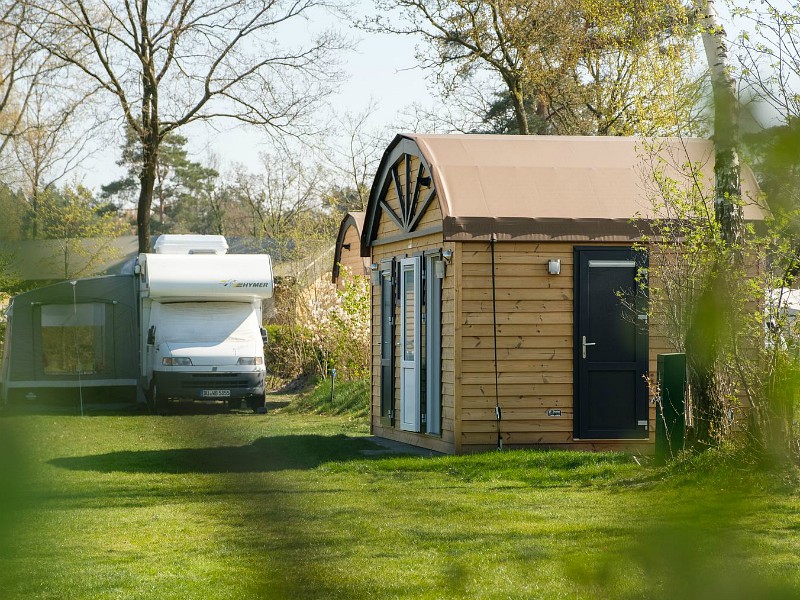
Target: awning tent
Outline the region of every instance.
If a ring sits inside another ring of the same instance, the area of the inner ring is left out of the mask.
[[[114,398],[107,398],[108,388],[123,388],[132,400],[135,396],[138,357],[135,279],[133,275],[113,275],[58,283],[15,296],[7,312],[7,328],[0,376],[3,386],[3,401],[47,399],[61,397],[76,398],[79,390],[84,399],[95,398],[106,401],[118,401],[125,398],[117,394]]]

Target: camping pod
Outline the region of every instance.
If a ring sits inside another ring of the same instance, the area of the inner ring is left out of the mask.
[[[332,268],[332,282],[338,286],[342,287],[342,268],[347,269],[352,275],[369,276],[369,263],[367,257],[362,257],[360,244],[365,212],[348,212],[342,219],[338,232],[334,254],[334,260]]]
[[[371,430],[376,435],[447,453],[464,453],[499,447],[544,447],[586,449],[652,449],[655,411],[648,384],[655,376],[657,353],[674,351],[660,332],[651,329],[647,311],[648,252],[641,233],[654,218],[653,199],[658,194],[656,172],[686,187],[699,184],[681,168],[686,164],[698,166],[706,190],[713,189],[714,146],[708,140],[589,137],[461,135],[398,135],[385,150],[371,190],[361,238],[361,251],[371,264],[372,340]],[[743,196],[754,199],[758,189],[750,170],[742,168]],[[746,220],[762,219],[760,208],[745,205]]]

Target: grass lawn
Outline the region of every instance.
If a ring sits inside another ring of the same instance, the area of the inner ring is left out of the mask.
[[[73,415],[8,415],[0,418],[2,482],[0,505],[0,599],[70,599],[399,598],[719,598],[800,598],[800,496],[795,483],[731,468],[668,472],[640,466],[626,455],[512,451],[465,457],[388,456],[367,440],[364,420],[273,411],[266,415],[231,413],[157,416],[133,414]]]

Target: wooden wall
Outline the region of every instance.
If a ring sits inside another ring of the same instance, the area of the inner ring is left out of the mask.
[[[373,337],[372,380],[372,405],[371,426],[373,434],[386,438],[405,442],[440,452],[453,453],[455,448],[454,403],[454,304],[455,295],[453,271],[450,266],[442,285],[442,436],[401,431],[399,427],[400,419],[400,369],[397,343],[400,335],[400,324],[399,306],[396,307],[395,320],[398,325],[395,329],[395,390],[394,407],[396,416],[394,427],[385,427],[380,424],[380,327],[381,321],[380,286],[372,286],[372,333]],[[430,205],[416,228],[416,233],[435,228],[439,231],[421,236],[380,245],[381,239],[402,237],[403,233],[396,223],[383,212],[380,220],[376,239],[378,243],[372,249],[372,262],[380,264],[382,259],[410,257],[421,251],[453,246],[444,244],[441,229],[442,219],[438,203],[435,199]],[[394,186],[390,186],[385,200],[398,214],[402,213]],[[411,167],[412,178],[411,185],[415,183],[418,164],[417,159],[413,159]],[[398,169],[403,185],[405,167]]]
[[[619,449],[648,446],[648,442],[613,441],[583,442],[573,440],[573,243],[498,242],[495,249],[498,337],[499,403],[502,410],[501,430],[504,446],[516,447],[537,446],[595,449]],[[456,364],[457,428],[456,452],[472,452],[496,447],[495,388],[490,247],[488,241],[457,244],[456,259],[460,268],[456,308],[456,347],[460,347],[460,368]],[[655,380],[656,354],[671,351],[662,335],[650,331],[650,377]],[[559,276],[547,275],[546,265],[549,258],[561,258],[562,271]],[[654,406],[651,401],[650,422],[650,443],[654,438]],[[546,415],[550,408],[561,410],[561,416],[553,417]]]

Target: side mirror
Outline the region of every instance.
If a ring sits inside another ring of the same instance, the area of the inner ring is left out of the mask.
[[[155,342],[155,334],[156,328],[155,326],[151,326],[148,331],[147,340],[147,344],[152,346]]]
[[[262,344],[266,346],[269,342],[269,337],[266,328],[262,327],[260,327],[260,332],[262,340]]]

